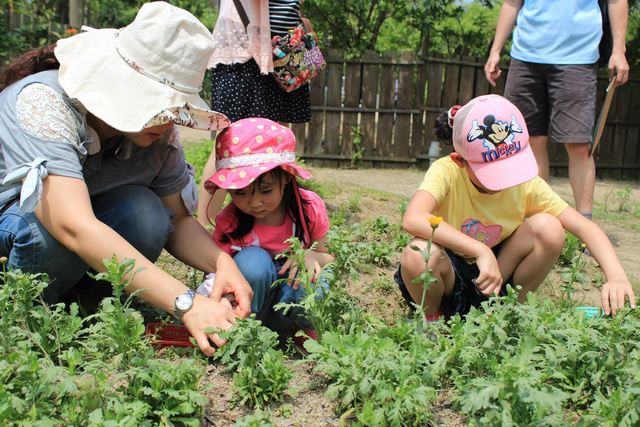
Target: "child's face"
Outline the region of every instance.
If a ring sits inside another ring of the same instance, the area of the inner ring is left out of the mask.
[[[461,168],[465,168],[470,180],[479,192],[487,194],[494,194],[500,192],[487,189],[486,187],[482,185],[477,177],[467,162],[459,153],[454,152],[450,154],[451,159]]]
[[[267,221],[272,215],[280,213],[284,189],[287,183],[287,179],[278,179],[278,176],[271,172],[269,172],[259,177],[254,183],[247,187],[235,190],[229,190],[230,197],[237,208],[243,212],[254,217],[257,220]]]

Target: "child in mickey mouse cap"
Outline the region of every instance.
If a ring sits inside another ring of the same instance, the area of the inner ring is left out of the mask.
[[[305,259],[307,271],[312,272],[312,282],[317,297],[321,296],[329,287],[322,268],[334,259],[326,248],[326,235],[330,226],[324,202],[316,193],[300,187],[296,178],[309,179],[310,175],[305,169],[296,164],[296,137],[290,129],[270,120],[261,118],[248,118],[237,121],[218,135],[216,142],[216,172],[205,181],[205,188],[213,193],[220,188],[228,190],[232,202],[216,216],[213,238],[220,247],[232,256],[254,291],[252,310],[266,325],[279,332],[292,332],[300,327],[300,321],[288,322],[281,312],[273,309],[273,305],[279,302],[298,302],[305,294],[304,288],[296,280],[296,268],[292,258],[281,259],[276,256],[289,249],[288,238],[297,237],[306,249]],[[275,281],[284,278],[281,285],[271,286]]]
[[[601,299],[605,314],[614,313],[624,306],[626,297],[635,308],[635,297],[628,279],[607,236],[597,225],[581,215],[558,196],[538,174],[537,164],[529,144],[527,127],[520,111],[506,99],[496,94],[474,98],[466,105],[453,107],[436,119],[436,137],[453,143],[454,152],[431,165],[408,207],[403,219],[403,227],[415,237],[403,252],[395,280],[408,303],[421,302],[422,286],[413,282],[428,266],[436,280],[427,291],[424,306],[426,317],[450,316],[455,313],[466,314],[473,305],[477,307],[491,295],[504,293],[506,284],[521,286],[520,300],[524,301],[528,292],[535,291],[551,270],[563,247],[565,229],[581,239],[604,271],[607,280],[602,288]],[[421,253],[411,247],[427,248],[427,241],[434,235],[431,257],[426,267]],[[443,223],[431,225],[429,219],[435,216],[443,217]]]

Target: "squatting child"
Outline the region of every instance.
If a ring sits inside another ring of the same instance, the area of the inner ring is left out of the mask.
[[[402,253],[400,266],[395,277],[406,301],[420,303],[423,287],[413,281],[426,269],[422,254],[409,246],[425,248],[433,233],[428,218],[439,216],[445,218],[435,232],[432,253],[427,267],[431,269],[436,280],[427,291],[424,308],[426,317],[450,316],[455,313],[467,314],[471,306],[478,306],[492,294],[504,293],[506,283],[522,286],[519,299],[523,302],[527,293],[536,290],[550,271],[560,254],[564,241],[564,230],[568,230],[582,240],[607,277],[601,293],[601,304],[606,314],[614,313],[624,306],[626,297],[635,308],[635,297],[629,281],[607,236],[597,225],[581,215],[558,196],[538,174],[537,164],[529,144],[527,127],[520,111],[505,98],[495,95],[476,97],[465,105],[453,107],[436,120],[436,137],[453,143],[454,152],[434,162],[410,202],[403,219],[403,228],[415,237]]]
[[[326,277],[321,274],[323,267],[335,259],[328,252],[325,241],[330,226],[324,202],[317,194],[300,186],[295,178],[310,179],[310,173],[295,163],[296,138],[290,129],[268,119],[248,118],[235,122],[219,134],[216,140],[216,171],[203,185],[213,194],[218,188],[227,189],[232,202],[216,215],[213,238],[220,248],[232,255],[240,270],[249,283],[254,293],[250,308],[265,325],[278,332],[291,332],[308,327],[300,313],[287,316],[272,307],[279,302],[299,302],[306,290],[295,279],[297,271],[292,258],[278,260],[277,256],[291,247],[287,240],[296,236],[306,250],[305,258],[307,271],[313,272],[312,282],[317,283],[316,296],[322,295],[328,288]],[[284,278],[288,279],[272,286],[275,281]]]

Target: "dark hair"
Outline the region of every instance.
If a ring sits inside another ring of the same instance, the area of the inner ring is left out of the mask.
[[[435,118],[434,123],[434,135],[437,140],[448,145],[452,145],[452,136],[453,130],[450,124],[449,125],[448,111],[443,111]]]
[[[310,236],[305,236],[305,228],[308,230],[309,220],[306,208],[308,201],[303,198],[301,194],[296,195],[296,191],[299,191],[300,185],[295,181],[295,177],[278,167],[260,176],[254,181],[256,188],[267,174],[271,174],[279,184],[289,176],[291,177],[284,189],[282,202],[286,208],[287,214],[291,219],[295,225],[295,237],[299,239],[304,245],[309,244]],[[235,212],[238,222],[236,228],[230,232],[225,234],[221,238],[222,242],[226,243],[233,239],[240,239],[248,234],[254,228],[255,218],[234,206]],[[297,201],[299,198],[302,209],[299,209]],[[302,210],[304,218],[300,219],[300,210]],[[306,227],[301,226],[303,220]]]
[[[34,50],[25,53],[15,59],[0,71],[0,91],[14,83],[28,76],[46,70],[57,69],[61,66],[54,54],[55,43],[50,45]]]

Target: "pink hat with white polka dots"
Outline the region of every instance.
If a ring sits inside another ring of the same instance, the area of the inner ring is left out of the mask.
[[[295,136],[289,128],[267,119],[261,118],[247,118],[235,122],[220,133],[216,139],[216,172],[204,182],[205,188],[213,194],[218,188],[229,189],[238,189],[247,187],[259,176],[275,168],[280,167],[294,176],[298,176],[303,179],[309,179],[311,176],[308,171],[295,164],[296,156],[296,141]]]

